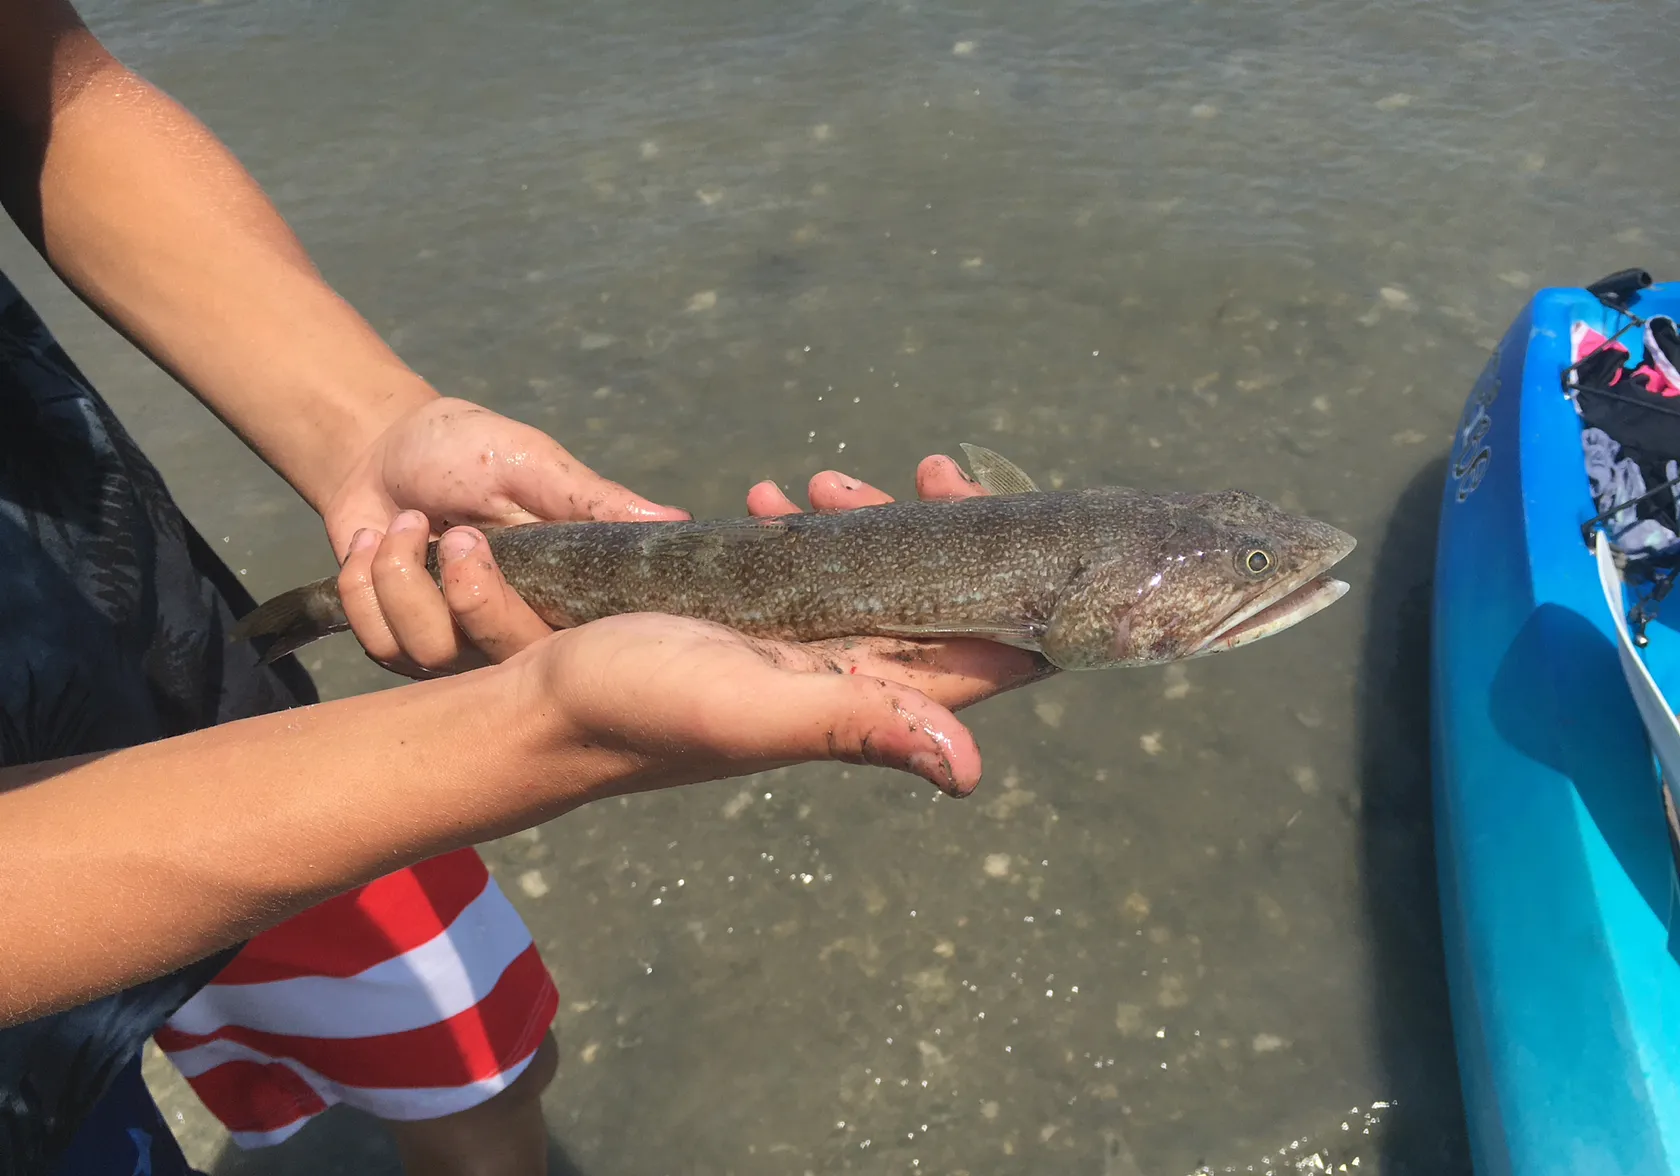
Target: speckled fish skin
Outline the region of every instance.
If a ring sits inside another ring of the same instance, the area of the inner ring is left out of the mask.
[[[1322,574],[1354,548],[1354,539],[1325,523],[1287,513],[1241,490],[1191,496],[1108,488],[979,496],[950,502],[898,502],[846,511],[754,519],[642,523],[534,523],[485,532],[508,584],[551,626],[564,629],[618,613],[660,612],[713,621],[751,636],[800,641],[866,636],[975,636],[1039,651],[1058,668],[1076,670],[1159,663],[1218,652],[1285,628],[1328,604],[1347,588]],[[346,627],[333,579],[284,593],[241,622],[234,638],[269,638],[268,659]],[[428,566],[437,575],[435,542]]]

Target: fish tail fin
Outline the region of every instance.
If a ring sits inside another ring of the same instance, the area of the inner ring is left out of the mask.
[[[316,640],[350,628],[343,610],[335,579],[328,578],[284,592],[262,604],[238,621],[229,632],[230,643],[248,640],[268,643],[262,649],[260,661],[266,665]]]

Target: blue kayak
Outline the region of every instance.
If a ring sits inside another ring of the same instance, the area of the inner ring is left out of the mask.
[[[1441,508],[1432,622],[1432,742],[1437,858],[1454,1030],[1474,1162],[1480,1176],[1657,1176],[1680,1172],[1680,946],[1674,932],[1677,890],[1660,772],[1618,659],[1614,623],[1583,528],[1599,513],[1583,458],[1583,422],[1564,386],[1584,331],[1620,340],[1631,366],[1645,359],[1646,337],[1629,327],[1631,316],[1680,318],[1680,282],[1623,291],[1622,308],[1582,288],[1541,290],[1511,325],[1469,396],[1450,457]],[[1664,695],[1680,699],[1680,594],[1644,628],[1642,657]],[[1654,398],[1680,409],[1680,398]]]

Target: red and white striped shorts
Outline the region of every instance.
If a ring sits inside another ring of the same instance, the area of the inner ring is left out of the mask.
[[[213,982],[184,1005],[153,1038],[242,1148],[277,1144],[334,1103],[347,1103],[386,1120],[429,1119],[469,1109],[507,1087],[528,1065],[558,1009],[558,994],[530,934],[474,849],[467,848],[424,862],[327,901],[254,938]]]

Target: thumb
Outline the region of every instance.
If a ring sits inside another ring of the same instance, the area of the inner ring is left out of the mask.
[[[595,472],[545,435],[520,462],[509,466],[502,480],[505,495],[525,513],[511,515],[504,521],[511,523],[544,520],[583,521],[648,521],[689,519],[691,514],[678,508],[658,504]]]
[[[802,672],[790,674],[749,711],[754,715],[745,736],[765,741],[758,754],[774,759],[827,760],[892,768],[925,778],[951,796],[967,796],[979,783],[982,767],[980,752],[972,734],[950,710],[920,692],[898,684],[853,673]]]

